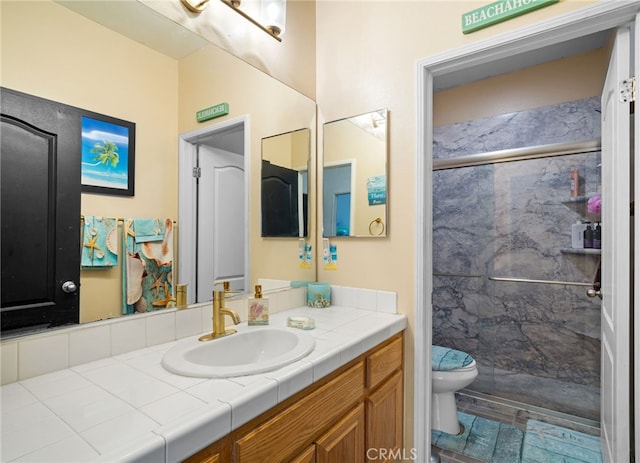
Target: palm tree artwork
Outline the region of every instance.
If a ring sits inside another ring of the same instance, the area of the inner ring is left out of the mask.
[[[89,152],[97,154],[93,159],[103,165],[108,164],[112,167],[116,167],[119,161],[118,148],[116,144],[110,141],[104,140],[102,144],[98,142],[94,146]]]
[[[128,126],[118,123],[114,123],[104,120],[96,119],[82,116],[82,185],[127,190],[129,186],[129,181],[131,157],[134,153],[130,141],[135,139]]]

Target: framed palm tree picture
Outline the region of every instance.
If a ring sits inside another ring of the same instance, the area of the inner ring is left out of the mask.
[[[108,116],[92,113],[81,115],[81,186],[82,192],[126,196],[134,196],[135,166],[135,124],[130,122]]]

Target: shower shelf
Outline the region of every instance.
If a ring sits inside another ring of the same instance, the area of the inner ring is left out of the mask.
[[[593,249],[589,248],[585,249],[567,248],[561,248],[560,251],[565,254],[586,255],[600,256],[601,254],[601,249]]]
[[[563,201],[562,200],[562,204],[578,213],[583,216],[587,215],[586,214],[586,205],[590,197],[596,193],[588,193],[590,194],[570,198],[570,199]]]

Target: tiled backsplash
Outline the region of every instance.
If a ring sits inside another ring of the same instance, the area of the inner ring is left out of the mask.
[[[212,308],[210,303],[194,305],[186,309],[170,309],[134,315],[69,327],[3,341],[0,345],[1,359],[1,381],[2,385],[113,356],[205,332],[212,328]],[[332,305],[350,307],[387,313],[397,313],[397,296],[395,292],[332,286]],[[306,288],[293,288],[266,294],[270,300],[270,311],[274,313],[306,305]],[[247,317],[247,302],[245,297],[226,300],[226,306],[236,311],[244,322]]]

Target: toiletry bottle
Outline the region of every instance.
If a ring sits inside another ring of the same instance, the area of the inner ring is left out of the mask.
[[[572,197],[576,197],[578,196],[579,188],[579,174],[578,169],[574,167],[574,168],[571,169],[571,183],[570,196]]]
[[[257,325],[267,325],[269,322],[269,299],[262,296],[262,289],[261,285],[255,285],[255,296],[248,299],[249,306],[248,309],[248,326]]]
[[[586,229],[586,225],[579,220],[574,224],[572,224],[571,229],[571,247],[575,249],[582,249],[584,246],[584,232]]]
[[[601,228],[600,223],[596,223],[596,225],[593,234],[593,248],[596,249],[601,249]]]
[[[584,248],[593,248],[593,231],[591,227],[591,225],[587,225],[586,229],[584,232]]]

